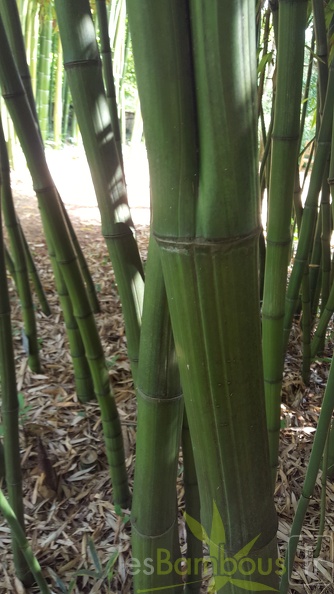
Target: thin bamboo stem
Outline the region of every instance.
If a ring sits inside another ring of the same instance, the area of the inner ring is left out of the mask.
[[[200,503],[199,490],[195,465],[193,449],[186,412],[184,410],[184,415],[182,431],[182,449],[184,472],[185,509],[187,515],[196,520],[200,523],[201,516],[200,513]],[[186,556],[189,561],[190,566],[188,569],[185,581],[184,594],[195,594],[200,592],[201,588],[201,583],[197,576],[201,575],[201,565],[197,560],[203,559],[203,546],[201,541],[195,536],[186,522],[187,544],[187,549]]]
[[[143,270],[137,245],[133,233],[133,225],[127,201],[126,188],[122,168],[119,161],[115,140],[112,131],[110,114],[105,95],[102,77],[101,64],[88,0],[74,0],[69,3],[64,0],[56,0],[55,4],[63,46],[65,66],[68,80],[91,172],[101,216],[102,230],[113,266],[123,308],[129,357],[135,380],[138,361],[139,343],[144,283]],[[85,36],[81,35],[78,24],[85,21]]]
[[[262,312],[262,345],[268,432],[273,484],[276,479],[280,426],[281,385],[283,372],[284,350],[283,333],[287,274],[291,243],[291,217],[296,166],[298,157],[300,113],[306,20],[307,2],[281,0],[279,7],[279,31],[277,65],[277,75],[274,125],[272,139],[271,171],[269,192],[266,263]]]
[[[100,36],[101,52],[104,78],[106,90],[106,96],[110,112],[113,132],[114,134],[119,160],[122,167],[124,169],[119,121],[113,70],[112,57],[108,27],[108,19],[106,5],[106,0],[97,0],[96,5]]]
[[[37,195],[46,237],[52,242],[58,263],[71,299],[74,314],[80,331],[93,380],[95,393],[99,402],[106,446],[106,451],[113,483],[113,493],[115,502],[119,505],[126,507],[130,500],[121,428],[116,405],[111,391],[108,372],[94,318],[91,311],[82,276],[64,218],[58,194],[47,166],[42,142],[30,109],[28,101],[14,63],[1,18],[0,19],[0,80],[2,91],[12,118],[32,176],[35,190]]]
[[[68,229],[77,255],[83,278],[85,282],[88,296],[91,308],[94,313],[100,313],[100,308],[94,283],[88,267],[86,259],[82,250],[73,226],[70,218],[63,202],[60,197],[62,209],[66,224]]]
[[[40,15],[39,53],[37,87],[37,93],[36,100],[38,115],[42,137],[45,143],[49,136],[49,85],[51,70],[52,36],[51,2],[47,2],[41,5],[39,13]]]
[[[0,490],[0,509],[8,523],[13,534],[15,534],[15,539],[21,551],[25,558],[26,562],[38,585],[42,594],[51,594],[51,592],[44,577],[40,566],[37,560],[34,556],[31,548],[14,511],[6,499],[1,489]]]
[[[330,148],[334,97],[334,63],[330,65],[328,85],[323,116],[320,126],[318,139],[307,198],[304,207],[302,223],[296,255],[289,282],[286,297],[284,325],[284,351],[288,342],[293,318],[298,304],[299,292],[305,268],[307,264],[309,256],[309,247],[312,243],[318,209],[318,197],[321,189],[326,163]]]
[[[20,76],[26,92],[34,116],[37,122],[37,117],[32,84],[32,79],[27,62],[25,47],[18,8],[16,0],[3,0],[0,5],[0,13],[2,17],[8,38]],[[34,21],[34,15],[36,14],[38,3],[34,1],[32,4],[33,9],[31,15],[33,24]],[[32,54],[33,50],[34,38],[33,37],[32,46]]]
[[[24,331],[28,346],[28,362],[30,369],[38,374],[41,370],[36,322],[30,287],[23,242],[21,233],[14,206],[10,180],[10,169],[2,123],[0,117],[0,160],[2,208],[5,224],[8,232],[11,249],[14,261],[16,284],[20,300],[24,325]]]
[[[155,240],[151,237],[146,271],[147,277],[146,282],[137,384],[138,414],[136,452],[136,464],[132,513],[132,539],[133,557],[139,560],[142,567],[148,557],[153,560],[154,572],[148,576],[145,571],[138,572],[134,577],[134,588],[136,592],[168,587],[171,592],[176,594],[179,590],[180,578],[174,570],[170,571],[167,576],[158,572],[158,562],[159,550],[167,551],[173,566],[175,562],[174,553],[175,532],[178,536],[177,519],[177,509],[175,505],[175,491],[183,411],[183,400],[178,371],[159,253]],[[145,498],[141,495],[145,492]]]
[[[309,268],[306,267],[302,285],[302,309],[303,313],[302,320],[303,346],[302,373],[303,380],[306,385],[309,385],[311,357],[311,304],[310,297],[309,274]]]
[[[22,241],[24,246],[26,260],[29,274],[39,301],[41,308],[43,312],[46,316],[50,316],[51,312],[49,304],[38,274],[30,249],[26,239],[22,228],[20,223],[20,232],[22,237]]]
[[[287,594],[289,586],[289,579],[291,575],[296,552],[303,523],[314,489],[315,484],[318,474],[332,416],[334,405],[334,364],[332,360],[327,384],[312,448],[306,474],[305,480],[291,529],[285,560],[285,571],[282,576],[279,593],[282,594]]]
[[[1,207],[0,209],[0,276],[2,280],[0,294],[0,371],[2,402],[1,411],[4,434],[4,457],[6,473],[6,482],[9,500],[23,532],[24,532],[24,516],[22,488],[21,463],[19,441],[19,418],[18,414],[19,408],[16,384],[14,352],[12,343],[10,305],[6,276],[3,243]],[[33,579],[19,545],[15,537],[15,533],[12,530],[12,548],[16,573],[19,579],[27,586],[32,585]]]
[[[314,553],[315,558],[319,557],[321,550],[324,529],[325,525],[326,511],[326,499],[327,477],[327,473],[329,453],[329,442],[330,430],[328,431],[323,457],[322,465],[321,488],[320,511],[320,519],[319,524],[317,544]]]
[[[327,90],[328,80],[328,54],[327,33],[325,20],[324,3],[320,0],[312,0],[313,19],[316,42],[316,50],[318,61],[318,77],[320,106],[319,110],[320,116],[322,118]]]
[[[53,113],[53,131],[55,148],[60,148],[62,143],[62,121],[63,105],[62,101],[63,69],[63,62],[62,47],[60,37],[58,32],[57,34],[57,60],[56,65],[55,88],[54,106]]]

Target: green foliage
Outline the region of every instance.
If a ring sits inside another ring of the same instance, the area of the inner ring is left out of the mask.
[[[135,70],[133,55],[131,37],[129,43],[127,57],[127,61],[125,74],[124,78],[123,83],[125,102],[125,110],[134,112],[136,108],[137,96],[137,86]]]
[[[110,558],[104,566],[102,566],[93,541],[89,536],[88,541],[88,548],[94,567],[92,570],[86,569],[81,569],[75,572],[68,586],[56,575],[53,571],[49,570],[55,580],[60,592],[67,594],[71,594],[76,586],[77,579],[79,576],[92,578],[96,581],[99,580],[106,581],[109,589],[115,572],[115,566],[120,552],[116,549],[113,553]],[[91,592],[95,592],[95,586],[93,586]]]
[[[28,413],[31,409],[32,407],[26,403],[25,397],[23,393],[19,391],[18,395],[19,415],[19,421],[22,426],[23,426],[25,422],[26,422],[28,417]],[[4,428],[0,418],[0,436],[4,436]],[[1,395],[1,391],[0,389],[0,393]]]

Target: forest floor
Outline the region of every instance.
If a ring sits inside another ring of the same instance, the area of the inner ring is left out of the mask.
[[[74,387],[71,361],[61,313],[36,203],[30,183],[22,172],[12,177],[17,210],[52,310],[51,317],[44,316],[35,300],[42,369],[41,374],[34,374],[28,368],[22,340],[22,318],[14,284],[9,281],[18,388],[20,396],[20,423],[26,529],[33,548],[54,593],[67,592],[74,577],[73,593],[132,593],[131,577],[126,569],[131,555],[129,513],[122,518],[115,513],[97,403],[83,405],[78,402]],[[60,163],[57,184],[75,183],[68,198],[63,196],[93,277],[101,307],[96,319],[122,424],[130,483],[132,487],[136,436],[136,400],[127,356],[122,313],[112,269],[100,230],[99,219],[92,197],[87,200],[82,197],[87,190],[87,182],[82,166],[78,165],[80,180],[74,183],[76,164],[67,162],[67,168]],[[320,360],[312,364],[310,385],[306,388],[301,379],[300,327],[294,326],[284,371],[280,460],[275,496],[279,522],[278,534],[280,551],[282,555],[288,541],[291,524],[301,492],[328,373],[328,363]],[[333,594],[334,556],[334,484],[327,480],[327,510],[322,550],[318,559],[312,558],[318,534],[321,487],[321,473],[319,474],[314,494],[311,500],[295,562],[290,593]],[[25,589],[14,576],[8,527],[0,517],[0,593],[24,593]],[[148,195],[144,181],[142,197],[134,207],[137,211],[137,235],[142,258],[146,259],[149,228],[141,223],[148,221]],[[178,481],[178,503],[184,505],[181,466]],[[183,541],[185,532],[184,520],[180,515],[179,528]],[[113,563],[106,577],[107,563],[112,557]],[[331,356],[332,344],[329,339],[327,356]],[[87,468],[85,462],[88,456],[94,462]],[[39,592],[38,588],[31,588],[29,592]],[[84,186],[76,190],[76,183]]]

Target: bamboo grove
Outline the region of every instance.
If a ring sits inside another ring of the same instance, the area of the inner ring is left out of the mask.
[[[10,180],[11,146],[15,136],[20,141],[33,182],[71,351],[76,392],[82,405],[95,398],[99,405],[116,511],[131,508],[132,555],[142,569],[148,559],[156,562],[162,550],[168,553],[169,571],[134,571],[133,592],[201,592],[203,551],[211,560],[215,592],[237,594],[240,590],[287,593],[299,537],[319,472],[322,477],[325,507],[326,481],[334,477],[334,429],[331,425],[334,405],[334,370],[331,366],[314,440],[284,559],[279,558],[274,494],[279,462],[282,378],[291,329],[301,327],[303,356],[300,372],[305,386],[310,380],[310,363],[323,353],[334,308],[332,233],[334,67],[332,58],[334,3],[317,0],[233,0],[140,0],[97,0],[90,5],[89,0],[0,0],[0,83],[3,100],[0,133],[1,212],[7,245],[0,227],[0,351],[1,409],[4,443],[0,442],[1,509],[10,526],[16,574],[27,587],[35,581],[42,592],[52,591],[28,543],[29,527],[24,525],[15,367],[12,345],[7,276],[12,275],[20,300],[30,368],[37,373],[43,366],[39,353],[31,285],[46,316],[51,313],[14,205]],[[129,359],[137,398],[136,464],[133,492],[129,489],[120,421],[95,319],[100,307],[83,252],[47,165],[44,142],[51,138],[57,147],[76,127],[80,129],[101,216],[101,225],[122,304]],[[144,272],[128,203],[122,149],[125,140],[124,91],[129,47],[133,53],[150,172],[151,220],[148,261]],[[181,552],[176,484],[180,455],[183,469],[186,541]],[[303,202],[301,190],[307,177],[309,185]],[[188,559],[181,572],[178,563],[181,557]],[[305,175],[300,166],[308,153]]]

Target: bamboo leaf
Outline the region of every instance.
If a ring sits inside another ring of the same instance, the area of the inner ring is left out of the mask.
[[[93,541],[91,538],[88,538],[88,545],[93,562],[96,568],[100,573],[102,570],[101,564]]]
[[[206,533],[205,530],[202,525],[196,519],[192,518],[189,514],[185,513],[184,515],[186,523],[193,534],[197,539],[201,541],[205,541],[208,545],[210,543],[210,539]]]
[[[267,63],[271,61],[272,60],[273,52],[269,52],[263,56],[262,57],[257,70],[259,75],[262,71],[263,71]]]
[[[272,591],[279,591],[275,588],[273,588],[265,584],[260,583],[256,582],[251,582],[244,580],[234,579],[230,579],[231,584],[232,584],[244,590],[257,592],[258,591],[267,591],[265,592]]]
[[[215,500],[213,504],[212,526],[211,529],[210,538],[211,542],[218,546],[225,543],[226,539],[225,532],[225,528],[221,516],[219,512]]]
[[[260,534],[257,536],[244,547],[237,553],[234,556],[235,559],[238,560],[244,557],[246,557],[253,547],[255,543],[258,539],[260,536]]]

